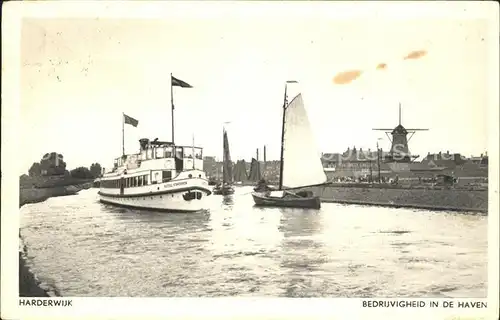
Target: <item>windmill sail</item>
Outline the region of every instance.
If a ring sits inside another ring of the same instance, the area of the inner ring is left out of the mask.
[[[301,94],[298,94],[290,103],[287,107],[285,113],[285,119],[283,164],[283,188],[297,188],[305,186],[324,184],[327,180],[310,126],[307,114]]]
[[[225,129],[223,132],[223,182],[230,183],[232,183],[233,176],[231,159],[230,157],[229,144],[228,139],[227,132]]]

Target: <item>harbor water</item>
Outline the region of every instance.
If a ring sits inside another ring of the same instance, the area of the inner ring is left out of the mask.
[[[42,283],[57,290],[62,296],[199,297],[234,296],[301,297],[487,297],[487,215],[323,203],[321,211],[254,207],[249,187],[239,187],[233,196],[209,196],[210,209],[206,212],[191,214],[173,214],[125,209],[98,203],[97,189],[82,190],[78,195],[51,198],[42,203],[24,205],[21,209],[21,237],[26,249],[27,263]]]

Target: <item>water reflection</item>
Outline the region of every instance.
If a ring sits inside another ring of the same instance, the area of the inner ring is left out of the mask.
[[[278,212],[274,211],[255,211],[248,215],[248,206],[252,205],[247,201],[240,201],[231,206],[231,214],[224,214],[220,211],[211,215],[210,221],[212,250],[216,256],[242,253],[250,255],[256,252],[271,250],[279,245],[281,237],[278,227],[280,217]]]
[[[322,231],[321,218],[321,213],[317,211],[297,209],[283,209],[281,216],[279,228],[283,235],[281,243],[281,261],[280,266],[284,272],[282,286],[284,296],[289,297],[305,297],[314,296],[319,292],[317,287],[318,283],[315,279],[315,275],[322,270],[322,265],[328,261],[328,253],[325,249],[324,245],[319,236]],[[312,250],[315,254],[310,254]]]
[[[102,210],[105,210],[111,214],[113,218],[120,220],[145,223],[159,223],[170,224],[197,225],[201,226],[209,221],[210,215],[208,211],[202,211],[189,213],[175,212],[171,212],[167,213],[159,211],[140,210],[123,208],[108,205]]]
[[[321,215],[320,211],[312,210],[296,209],[279,209],[281,212],[281,216],[279,228],[281,232],[283,232],[285,239],[288,237],[312,236],[321,232],[322,232]]]
[[[233,195],[224,195],[222,198],[222,204],[229,207],[228,209],[233,208],[231,207],[235,204],[234,203]]]

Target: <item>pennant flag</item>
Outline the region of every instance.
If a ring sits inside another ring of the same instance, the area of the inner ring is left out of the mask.
[[[173,86],[177,86],[185,88],[191,88],[193,87],[189,84],[172,76],[171,77],[171,85]]]
[[[385,70],[387,68],[387,64],[385,63],[381,63],[377,65],[376,69],[379,70]]]
[[[418,59],[422,57],[428,53],[424,50],[417,50],[410,52],[406,57],[405,55],[404,60],[413,59]]]
[[[359,77],[362,73],[362,71],[360,70],[354,70],[350,71],[347,71],[339,73],[334,77],[333,82],[336,84],[347,84],[353,81]]]
[[[125,114],[124,115],[124,120],[125,124],[129,124],[135,127],[137,127],[138,124],[138,120],[135,119]]]

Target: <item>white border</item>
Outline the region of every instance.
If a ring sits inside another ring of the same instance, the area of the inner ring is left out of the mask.
[[[87,317],[107,319],[111,317],[118,319],[128,317],[132,318],[155,317],[166,319],[179,318],[203,318],[207,317],[222,318],[246,318],[250,319],[261,318],[279,319],[284,318],[301,318],[310,319],[327,318],[342,316],[343,319],[372,319],[373,317],[405,319],[443,319],[455,316],[481,318],[491,314],[491,309],[471,309],[457,308],[458,301],[472,303],[485,302],[486,299],[375,299],[340,298],[333,299],[323,298],[301,299],[279,298],[168,298],[64,298],[72,300],[72,308],[60,307],[56,308],[26,307],[19,308],[24,318],[43,316],[52,319],[59,318],[66,319],[72,316],[77,312],[79,317]],[[362,307],[363,301],[376,301],[423,301],[427,307],[418,308],[400,307],[384,308]],[[446,301],[453,301],[455,308],[429,308],[430,301],[438,302],[440,306]]]
[[[40,317],[68,319],[73,316],[106,318],[112,317],[197,317],[245,317],[283,318],[287,317],[322,318],[328,317],[355,318],[419,318],[440,319],[453,316],[485,317],[484,309],[406,309],[362,308],[362,299],[207,299],[127,298],[74,298],[72,308],[18,307],[18,261],[18,172],[15,159],[18,144],[16,130],[19,120],[18,111],[19,101],[20,32],[22,17],[43,18],[167,18],[220,16],[247,17],[284,15],[293,16],[310,16],[343,19],[367,17],[384,19],[437,18],[486,19],[490,21],[492,38],[499,35],[498,3],[481,1],[459,2],[358,2],[293,2],[289,3],[271,2],[143,2],[107,2],[73,1],[69,3],[61,2],[10,2],[3,5],[2,26],[2,190],[1,237],[2,241],[1,290],[1,317],[6,319]],[[488,229],[489,255],[488,318],[497,318],[499,294],[498,275],[499,206],[498,202],[499,178],[499,130],[499,79],[498,42],[492,43],[489,60],[490,80],[488,144],[489,158],[489,224]]]

